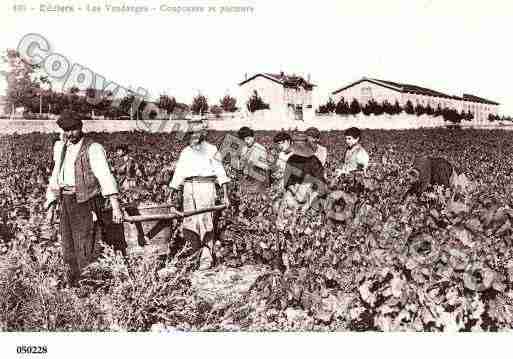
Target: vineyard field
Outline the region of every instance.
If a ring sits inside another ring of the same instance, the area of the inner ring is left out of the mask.
[[[220,239],[216,248],[220,263],[216,268],[189,274],[174,270],[172,255],[165,258],[145,255],[143,251],[132,250],[127,260],[106,246],[104,256],[88,268],[79,287],[70,289],[64,286],[64,270],[57,231],[44,225],[44,195],[51,168],[52,142],[58,134],[33,133],[1,135],[0,143],[0,331],[445,331],[510,331],[513,323],[513,132],[501,130],[451,129],[436,128],[411,130],[363,130],[362,144],[370,154],[369,180],[360,194],[351,218],[344,223],[328,221],[317,207],[287,220],[280,224],[271,204],[278,194],[272,185],[266,194],[247,194],[233,180],[230,187],[231,207],[223,212],[220,219]],[[135,187],[123,189],[122,202],[161,203],[168,197],[169,166],[185,146],[173,133],[127,132],[95,132],[88,134],[104,145],[111,161],[117,144],[127,144],[132,157],[145,169],[134,179]],[[438,187],[418,198],[404,197],[406,172],[417,155],[431,155],[445,157],[472,181],[466,188],[452,189]],[[321,142],[328,148],[327,177],[332,178],[335,168],[342,166],[345,149],[342,131],[322,132]],[[274,131],[256,131],[257,141],[271,150]],[[209,142],[220,145],[227,131],[209,131]],[[273,265],[280,252],[279,243],[288,264],[285,270]],[[234,170],[226,162],[227,174],[234,176]]]

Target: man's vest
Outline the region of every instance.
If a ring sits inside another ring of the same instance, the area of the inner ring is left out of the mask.
[[[89,157],[88,150],[90,146],[94,141],[86,136],[83,136],[82,144],[76,159],[74,168],[75,176],[75,190],[77,203],[83,203],[100,194],[101,190],[99,183],[92,170]]]
[[[90,163],[88,150],[90,146],[94,141],[86,136],[84,136],[82,144],[75,163],[75,177],[76,197],[77,203],[81,203],[85,202],[101,193],[101,189],[99,183],[92,170]]]

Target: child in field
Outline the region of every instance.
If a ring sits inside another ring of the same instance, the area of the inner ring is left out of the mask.
[[[355,127],[351,127],[344,132],[345,141],[348,146],[348,148],[345,154],[344,163],[341,169],[336,169],[335,174],[336,178],[340,177],[340,176],[349,174],[354,171],[361,171],[365,172],[369,164],[369,156],[367,152],[360,143],[361,135],[361,131]]]
[[[342,167],[335,170],[335,177],[331,180],[330,187],[334,189],[342,178],[344,185],[346,191],[355,192],[361,192],[363,189],[361,182],[361,175],[365,176],[367,175],[366,171],[369,164],[369,156],[366,150],[362,146],[360,142],[361,136],[361,131],[355,127],[351,127],[345,131],[345,141],[348,147],[346,151]]]
[[[116,176],[120,187],[124,192],[128,192],[132,190],[137,186],[137,181],[141,182],[144,176],[144,169],[137,162],[130,153],[129,148],[127,144],[118,144],[115,149],[115,155],[113,159],[113,171]]]
[[[309,144],[314,152],[314,154],[319,160],[323,166],[326,166],[327,158],[327,151],[326,147],[322,146],[320,143],[321,132],[315,127],[309,127],[305,132],[306,137],[307,135],[307,140]]]
[[[274,136],[273,141],[278,149],[279,151],[276,159],[271,167],[272,177],[273,183],[279,183],[279,186],[282,190],[284,187],[283,179],[287,161],[293,153],[292,150],[292,138],[287,132],[281,131]]]
[[[240,182],[241,190],[245,193],[265,193],[269,183],[269,168],[267,160],[267,152],[266,147],[255,141],[255,134],[253,130],[245,126],[239,129],[237,136],[243,143],[244,145],[241,151],[238,163],[238,169],[241,175]]]

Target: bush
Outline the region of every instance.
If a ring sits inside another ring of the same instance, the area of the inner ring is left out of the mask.
[[[463,120],[467,121],[471,121],[473,117],[473,116],[470,112],[466,112],[463,110],[459,113],[459,117]]]
[[[348,115],[350,112],[350,108],[348,104],[345,100],[344,98],[341,98],[339,102],[336,105],[335,113],[339,115]]]
[[[331,113],[335,112],[337,106],[332,98],[330,97],[327,102],[325,106],[328,112]],[[341,98],[341,102],[343,99],[344,98]]]
[[[355,98],[354,98],[351,103],[350,108],[350,114],[355,115],[359,114],[362,110],[360,105],[357,99]]]
[[[223,111],[228,112],[233,112],[237,111],[236,103],[237,103],[236,99],[235,98],[228,95],[225,95],[220,101],[220,105]]]
[[[410,114],[410,115],[415,113],[415,110],[411,101],[409,99],[406,104],[404,109],[405,113]]]
[[[439,103],[435,111],[434,112],[434,117],[437,117],[442,116],[443,111],[441,106]]]
[[[368,103],[363,106],[362,107],[361,112],[365,115],[367,116],[374,112],[372,106],[371,101],[368,102]]]
[[[261,110],[270,109],[270,108],[269,104],[266,104],[258,94],[256,90],[255,90],[253,94],[250,98],[247,103],[247,108],[252,114],[256,111]]]
[[[461,114],[456,110],[454,109],[446,108],[442,110],[442,115],[444,119],[444,120],[455,124],[459,124],[461,122],[462,118]]]
[[[397,100],[396,101],[393,107],[393,114],[400,114],[403,110],[401,106]]]
[[[336,105],[331,97],[330,97],[326,103],[327,104],[321,105],[320,105],[317,111],[318,113],[323,114],[327,114],[335,112],[337,107],[337,103]],[[343,101],[343,98],[341,98],[341,101]]]
[[[379,104],[376,100],[372,99],[370,99],[365,106],[362,107],[361,111],[366,115],[374,114],[375,115],[381,115],[384,113],[384,109],[382,104]]]
[[[329,112],[326,107],[325,105],[320,105],[316,111],[317,114],[328,114]]]
[[[207,113],[209,107],[207,99],[204,95],[198,94],[193,100],[193,102],[191,106],[191,110],[193,114],[199,114],[203,115],[203,114]]]
[[[420,103],[419,102],[416,106],[414,111],[417,116],[420,116],[426,113],[426,108]]]
[[[371,99],[367,105],[371,108],[370,109],[371,113],[375,115],[382,115],[384,112],[383,105],[379,103],[373,99]]]
[[[395,113],[394,106],[389,103],[389,102],[385,100],[383,103],[382,108],[383,106],[383,112],[389,115],[394,115]]]

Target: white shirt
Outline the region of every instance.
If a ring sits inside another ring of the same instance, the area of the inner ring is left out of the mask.
[[[327,157],[327,148],[323,146],[319,145],[317,145],[317,148],[314,154],[319,160],[323,166],[324,167],[326,163]]]
[[[176,164],[175,172],[169,186],[174,189],[178,189],[187,177],[193,177],[197,176],[202,177],[217,176],[217,182],[221,185],[230,182],[230,180],[226,173],[221,160],[222,156],[216,155],[218,152],[217,147],[207,142],[202,142],[198,148],[193,149],[191,146],[187,146],[181,153]]]
[[[267,152],[266,148],[262,145],[256,142],[250,147],[244,146],[241,151],[239,165],[239,169],[244,171],[246,174],[251,171],[254,167],[265,170],[268,170]]]
[[[276,163],[278,171],[280,171],[280,172],[282,175],[285,170],[286,166],[286,164],[289,158],[293,153],[292,151],[284,152],[285,151],[280,151]]]
[[[365,171],[369,164],[369,156],[366,150],[359,144],[355,144],[354,146],[346,151],[345,158],[345,162],[341,170],[343,174],[347,174],[358,169],[360,167]]]
[[[65,157],[62,166],[60,166],[60,161],[64,143],[61,141],[57,141],[54,146],[53,157],[54,163],[54,167],[50,178],[46,196],[49,201],[55,200],[61,187],[68,186],[75,186],[75,162],[83,142],[83,138],[80,141],[75,144],[68,142]],[[99,183],[102,195],[107,196],[118,193],[117,183],[110,169],[103,146],[98,143],[92,143],[88,149],[89,159],[92,171]]]

